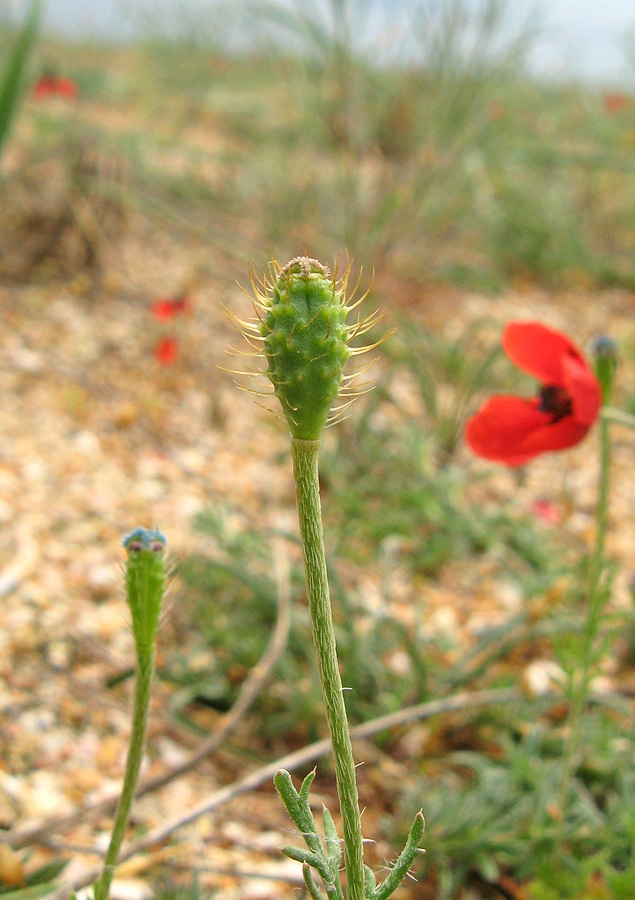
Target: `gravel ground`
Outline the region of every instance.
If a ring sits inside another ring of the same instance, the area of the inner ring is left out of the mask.
[[[81,279],[52,285],[0,285],[0,432],[0,828],[7,829],[66,812],[117,788],[125,760],[130,684],[106,691],[104,681],[131,665],[132,643],[120,583],[121,535],[139,525],[163,527],[175,557],[189,552],[203,540],[192,531],[192,516],[220,497],[254,522],[294,515],[289,466],[281,463],[286,439],[281,424],[260,410],[218,365],[229,365],[224,348],[236,343],[219,302],[239,311],[248,305],[233,282],[201,277],[193,294],[193,312],[176,323],[183,355],[171,368],[158,366],[152,351],[163,332],[148,314],[151,300],[178,292],[207,250],[173,241],[164,235],[144,232],[111,261],[97,290]],[[260,900],[298,895],[299,866],[279,856],[280,829],[287,827],[272,790],[262,789],[178,832],[179,848],[163,846],[122,866],[112,894],[121,900],[143,897],[159,862],[201,871],[201,885],[219,888],[221,897]],[[376,294],[452,334],[470,319],[487,315],[495,321],[536,318],[566,331],[581,345],[597,331],[614,334],[628,359],[620,378],[621,392],[635,391],[633,295],[615,292],[596,296],[550,295],[528,288],[495,299],[458,293],[413,295],[413,290],[378,278]],[[494,503],[515,493],[522,506],[537,498],[571,503],[565,525],[585,542],[592,541],[596,459],[593,437],[571,452],[543,458],[529,467],[523,484],[502,468],[481,484],[483,502]],[[482,624],[502,619],[522,601],[487,561],[468,570],[459,561],[427,589],[428,628],[459,630],[465,645]],[[182,814],[217,787],[244,773],[244,761],[223,749],[213,762],[137,803],[133,821],[141,832]],[[635,536],[634,436],[616,427],[610,552],[624,563],[614,602],[628,605]],[[196,741],[168,716],[169,687],[158,683],[153,699],[146,774],[182,758]],[[62,839],[78,851],[65,875],[71,877],[95,861],[88,849],[105,847],[109,818],[73,827]],[[57,854],[50,847],[12,853],[0,844],[0,874],[19,884],[23,875]],[[412,614],[417,585],[401,582],[395,598],[406,621]],[[482,473],[488,467],[464,454],[465,463]],[[363,791],[372,799],[373,777],[366,773]],[[168,622],[164,643],[175,637]],[[249,742],[248,721],[239,734]],[[376,856],[390,851],[380,843]]]

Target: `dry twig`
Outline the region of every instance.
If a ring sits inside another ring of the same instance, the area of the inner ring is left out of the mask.
[[[147,851],[166,841],[173,833],[243,794],[255,789],[273,778],[277,771],[282,768],[292,771],[312,763],[329,752],[331,747],[330,739],[324,739],[287,755],[258,769],[239,780],[216,791],[187,813],[150,832],[143,837],[124,848],[119,857],[120,864],[141,852]],[[385,730],[445,713],[517,701],[523,696],[515,687],[460,694],[451,697],[418,705],[375,719],[351,729],[351,738],[356,739],[369,737]],[[101,867],[97,866],[80,874],[73,881],[61,885],[50,895],[50,900],[68,900],[72,893],[92,883],[99,875]]]

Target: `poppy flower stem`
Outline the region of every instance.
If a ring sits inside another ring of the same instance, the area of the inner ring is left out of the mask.
[[[318,465],[319,441],[304,440],[292,438],[293,466],[312,632],[317,655],[319,673],[324,699],[335,764],[337,788],[343,827],[343,837],[347,883],[347,900],[364,900],[364,884],[363,840],[354,760],[338,662],[327,574],[319,489]]]
[[[558,807],[561,811],[560,826],[560,837],[561,841],[566,821],[566,807],[575,757],[579,746],[582,717],[588,696],[595,654],[595,645],[608,593],[602,584],[602,574],[604,567],[609,500],[611,450],[609,428],[609,417],[602,415],[600,419],[600,464],[596,518],[597,526],[595,547],[589,565],[588,612],[579,655],[579,667],[572,685],[570,701],[569,732],[564,751],[560,782]]]

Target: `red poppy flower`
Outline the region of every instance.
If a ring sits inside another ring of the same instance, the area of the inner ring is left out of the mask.
[[[608,113],[612,115],[618,114],[626,109],[628,105],[628,98],[626,94],[622,92],[612,92],[604,95],[603,101],[605,110]]]
[[[176,338],[169,336],[161,339],[154,349],[154,356],[160,365],[167,366],[174,364],[178,359],[180,355],[180,346]]]
[[[33,89],[33,94],[36,99],[45,99],[52,96],[58,96],[67,99],[73,99],[77,97],[78,93],[78,89],[76,83],[70,79],[65,77],[52,75],[42,75],[35,83]]]
[[[490,100],[486,106],[486,115],[490,122],[498,122],[505,118],[506,114],[506,107],[504,103],[499,100]]]
[[[551,524],[555,524],[559,523],[561,516],[560,509],[557,504],[545,499],[536,499],[531,504],[530,508],[533,515]]]
[[[159,321],[170,321],[176,318],[180,315],[190,313],[192,305],[190,298],[186,294],[175,298],[162,298],[154,302],[151,307],[151,313],[153,317]]]
[[[58,96],[68,99],[75,99],[78,95],[78,88],[76,83],[68,77],[58,77],[55,81],[55,91]]]
[[[509,324],[503,333],[502,344],[507,355],[519,368],[542,381],[538,396],[532,399],[504,395],[494,396],[468,421],[465,431],[467,442],[475,453],[487,459],[513,466],[521,465],[544,452],[562,450],[573,446],[583,439],[597,418],[602,401],[599,382],[576,346],[564,335],[537,322],[515,322]]]

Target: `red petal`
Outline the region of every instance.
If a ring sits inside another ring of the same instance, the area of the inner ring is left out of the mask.
[[[191,312],[192,304],[189,296],[185,295],[175,298],[161,298],[153,303],[150,309],[152,316],[160,321],[168,321],[173,319],[182,314],[187,314]]]
[[[60,77],[56,79],[55,89],[57,94],[68,99],[72,99],[78,96],[78,89],[76,83],[70,79],[65,77]]]
[[[49,96],[54,92],[55,88],[51,78],[42,75],[36,82],[33,87],[34,96],[39,99]]]
[[[568,355],[563,360],[564,385],[572,400],[573,412],[574,419],[588,428],[594,423],[597,418],[602,402],[601,388],[596,377],[590,370],[584,361]]]
[[[615,114],[620,112],[627,108],[628,104],[628,96],[622,92],[613,92],[605,95],[603,99],[605,110],[610,114]]]
[[[50,96],[56,95],[68,99],[72,99],[78,96],[78,89],[76,83],[70,79],[65,77],[58,77],[50,75],[42,75],[36,82],[33,88],[34,96],[39,99]]]
[[[466,439],[472,450],[478,455],[490,460],[505,463],[509,465],[520,465],[537,454],[521,451],[521,446],[531,435],[547,426],[551,419],[550,415],[539,410],[537,401],[506,395],[499,395],[491,398],[485,404],[467,423],[465,430]]]
[[[567,416],[553,424],[551,415],[539,411],[539,400],[526,400],[519,397],[503,395],[493,397],[468,421],[465,431],[467,442],[476,454],[490,460],[513,466],[521,465],[544,452],[561,450],[573,446],[583,439],[591,426],[579,422],[572,416]]]
[[[562,361],[566,358],[578,360],[584,368],[588,368],[578,348],[563,334],[537,322],[512,322],[507,325],[502,336],[502,343],[507,356],[522,370],[547,384],[566,387]]]
[[[590,426],[580,423],[572,416],[568,416],[556,422],[537,429],[523,440],[519,448],[524,454],[529,454],[528,458],[532,458],[544,452],[567,449],[579,443],[588,433]]]
[[[168,299],[159,299],[153,303],[150,310],[153,317],[160,321],[164,321],[169,320],[175,317],[175,313],[171,301]]]
[[[180,348],[177,340],[171,337],[167,337],[160,340],[155,348],[154,353],[156,360],[162,365],[171,365],[180,357]]]
[[[536,499],[531,504],[530,509],[533,515],[546,521],[552,524],[556,524],[560,521],[561,513],[559,506],[551,501],[544,499]]]

